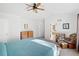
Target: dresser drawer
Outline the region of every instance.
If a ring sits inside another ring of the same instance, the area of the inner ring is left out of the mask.
[[[22,39],[29,38],[33,37],[33,31],[22,31],[24,32],[20,32],[20,38]]]

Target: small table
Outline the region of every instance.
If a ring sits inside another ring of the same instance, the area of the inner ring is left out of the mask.
[[[64,42],[62,42],[61,45],[62,48],[68,48],[68,43]]]

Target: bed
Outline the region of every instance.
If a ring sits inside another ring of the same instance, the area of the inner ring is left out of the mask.
[[[52,43],[42,40],[38,39],[34,39],[30,40],[29,39],[27,40],[20,40],[6,41],[8,42],[1,46],[5,46],[3,45],[7,46],[2,48],[6,51],[5,52],[5,54],[3,50],[2,49],[3,53],[2,51],[4,57],[4,55],[9,56],[58,56],[59,54],[58,48],[57,48],[56,44]],[[0,46],[0,48],[1,48],[1,47]],[[6,49],[4,49],[4,48],[5,48]]]

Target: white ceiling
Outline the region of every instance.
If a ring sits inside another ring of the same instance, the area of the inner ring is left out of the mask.
[[[79,12],[79,3],[44,3],[43,6],[44,4],[45,11],[43,12],[47,13],[58,14],[66,13],[70,13]],[[17,15],[22,14],[26,14],[24,13],[28,14],[26,13],[30,12],[32,11],[26,11],[26,7],[27,7],[25,4],[21,3],[0,3],[0,12],[3,13],[1,12],[6,13],[8,13],[19,14]]]

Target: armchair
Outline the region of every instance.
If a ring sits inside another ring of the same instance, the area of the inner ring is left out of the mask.
[[[68,47],[71,48],[76,48],[76,44],[77,34],[75,33],[71,34],[70,34],[69,38],[65,38],[65,42],[69,43],[68,44]]]

